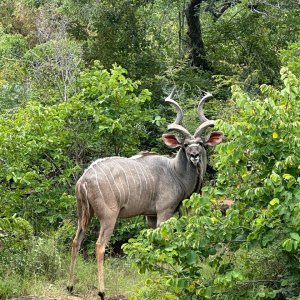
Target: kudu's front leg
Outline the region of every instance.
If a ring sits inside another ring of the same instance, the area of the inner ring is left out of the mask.
[[[160,226],[161,223],[168,220],[169,219],[173,216],[174,210],[172,209],[164,209],[166,210],[159,211],[157,214],[157,227]]]

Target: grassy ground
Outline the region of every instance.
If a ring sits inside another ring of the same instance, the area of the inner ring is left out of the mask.
[[[28,295],[63,298],[67,299],[68,295],[69,295],[66,289],[68,274],[68,260],[62,262],[62,271],[54,280],[50,280],[47,277],[35,274],[34,273],[30,276],[23,277],[19,274],[10,274],[0,286],[0,288],[7,288],[12,289],[15,296],[23,296]],[[147,275],[139,273],[137,269],[133,266],[132,262],[125,258],[118,258],[106,257],[105,266],[105,274],[106,294],[107,296],[118,295],[120,294],[125,296],[129,299],[144,283],[147,278]],[[96,263],[91,261],[87,261],[79,257],[76,266],[75,274],[76,278],[74,290],[74,295],[87,300],[99,300],[97,287],[97,272]]]

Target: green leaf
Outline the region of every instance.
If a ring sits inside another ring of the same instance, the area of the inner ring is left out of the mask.
[[[210,299],[212,298],[212,294],[213,290],[212,287],[207,287],[205,290],[205,298]]]
[[[198,259],[196,252],[192,251],[189,251],[186,257],[187,259],[187,264],[192,265],[196,263],[197,261],[197,257]]]
[[[256,294],[259,296],[257,297],[264,298],[265,298],[266,294],[265,292],[260,292]]]
[[[274,206],[279,204],[280,202],[278,198],[274,198],[268,203],[272,206]]]
[[[291,233],[290,234],[291,238],[297,241],[300,241],[300,236],[297,232],[293,232]]]
[[[277,183],[278,182],[282,179],[281,178],[278,174],[274,173],[272,174],[271,174],[270,178],[272,181]]]
[[[288,239],[284,241],[282,245],[286,251],[291,252],[293,248],[293,241],[290,239]]]

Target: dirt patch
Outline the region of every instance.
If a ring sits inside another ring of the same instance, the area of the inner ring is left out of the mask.
[[[75,296],[68,296],[64,298],[58,297],[51,298],[47,297],[26,296],[21,296],[23,297],[13,298],[9,299],[12,300],[83,300],[83,298]],[[114,295],[116,296],[105,297],[105,300],[128,300],[125,296],[121,295]]]
[[[23,296],[16,298],[12,298],[8,300],[83,300],[82,298],[78,297],[72,297],[64,299],[60,297],[47,297],[37,296],[39,297],[35,296]]]
[[[44,297],[28,296],[21,296],[23,297],[13,298],[9,299],[12,300],[62,300],[62,298],[54,298]],[[71,299],[74,300],[82,300],[82,298],[74,297],[76,299]]]

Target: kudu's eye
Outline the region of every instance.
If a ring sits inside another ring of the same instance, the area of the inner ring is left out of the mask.
[[[188,143],[184,143],[184,147],[188,147],[190,145]]]

